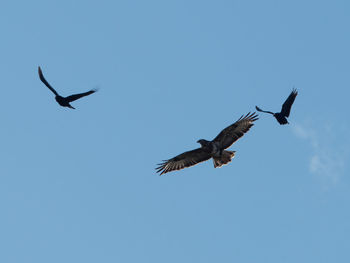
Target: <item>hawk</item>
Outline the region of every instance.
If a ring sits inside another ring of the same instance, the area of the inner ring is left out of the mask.
[[[70,105],[70,102],[74,101],[81,98],[82,97],[87,96],[96,92],[97,90],[94,89],[84,93],[74,94],[67,97],[63,97],[58,94],[55,89],[52,88],[52,87],[47,81],[44,77],[42,71],[40,67],[38,67],[38,72],[40,80],[55,94],[55,98],[59,105],[73,109],[76,109]]]
[[[281,125],[289,124],[286,117],[289,117],[292,105],[293,104],[295,99],[298,94],[298,90],[294,89],[293,90],[286,100],[283,104],[282,107],[281,112],[275,113],[269,111],[265,111],[256,106],[256,110],[262,112],[272,114],[276,119],[279,123]]]
[[[253,122],[259,119],[257,114],[248,112],[250,113],[242,116],[234,123],[221,131],[211,142],[203,139],[197,141],[202,147],[189,151],[185,152],[170,159],[162,161],[156,169],[157,173],[164,174],[176,170],[180,170],[187,167],[193,166],[199,163],[213,158],[214,168],[220,167],[230,162],[235,155],[235,151],[224,150],[229,147],[246,133],[254,125]]]

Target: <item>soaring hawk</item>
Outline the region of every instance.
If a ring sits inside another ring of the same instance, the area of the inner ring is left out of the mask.
[[[235,151],[230,151],[224,150],[229,147],[246,133],[254,124],[252,123],[258,119],[258,115],[254,113],[248,113],[246,116],[242,115],[237,121],[220,132],[212,141],[208,141],[203,139],[196,141],[201,144],[201,147],[194,150],[188,151],[168,160],[164,160],[156,169],[161,175],[175,170],[180,170],[187,167],[193,166],[199,163],[207,160],[213,157],[214,168],[220,167],[230,162],[235,155]]]

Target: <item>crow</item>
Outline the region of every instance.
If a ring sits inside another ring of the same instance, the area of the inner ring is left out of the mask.
[[[93,89],[87,92],[76,94],[71,95],[67,97],[63,97],[58,94],[55,89],[52,88],[52,87],[47,81],[44,77],[41,69],[39,65],[38,70],[38,72],[40,80],[55,94],[55,98],[59,105],[73,109],[76,109],[70,105],[70,102],[72,102],[85,96],[87,96],[96,92],[98,90],[94,89]]]
[[[295,99],[298,94],[298,90],[294,89],[293,90],[286,100],[283,104],[282,107],[281,112],[275,113],[269,111],[265,111],[256,106],[256,110],[260,112],[262,112],[272,114],[281,125],[289,124],[286,117],[289,117],[292,105],[293,104]]]

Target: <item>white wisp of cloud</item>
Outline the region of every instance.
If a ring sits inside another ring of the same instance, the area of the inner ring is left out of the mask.
[[[312,174],[323,177],[322,179],[335,184],[339,182],[340,178],[344,172],[346,155],[344,151],[333,143],[334,138],[331,133],[332,129],[328,126],[321,129],[316,129],[308,127],[304,125],[298,124],[293,125],[293,131],[296,136],[309,142],[312,148],[312,155],[309,161],[309,170]]]

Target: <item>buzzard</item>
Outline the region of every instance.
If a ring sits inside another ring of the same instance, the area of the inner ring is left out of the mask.
[[[235,151],[230,151],[224,150],[229,147],[247,132],[254,125],[253,122],[259,119],[257,114],[249,112],[246,116],[242,115],[237,121],[220,132],[212,141],[208,141],[203,139],[198,140],[197,142],[200,143],[201,147],[194,150],[188,151],[181,154],[173,158],[166,160],[159,164],[156,170],[160,175],[176,170],[180,170],[187,167],[193,166],[199,163],[207,160],[213,157],[214,168],[220,167],[230,162],[235,155]]]
[[[256,106],[256,110],[262,112],[272,114],[280,124],[280,125],[284,125],[289,123],[286,117],[289,117],[292,105],[293,104],[295,99],[298,94],[298,90],[294,89],[293,90],[286,100],[282,106],[281,112],[275,113],[269,111],[265,111]]]
[[[40,67],[38,67],[38,71],[40,80],[55,94],[55,98],[59,105],[63,106],[64,107],[68,107],[72,109],[76,109],[70,105],[70,102],[72,102],[82,97],[87,96],[96,92],[97,90],[94,89],[84,93],[74,94],[70,96],[66,97],[63,97],[58,94],[55,89],[52,88],[52,87],[47,81],[44,77]]]

